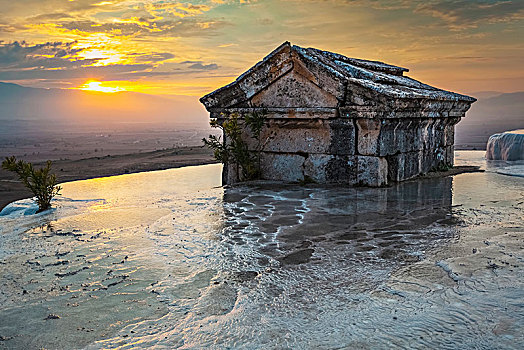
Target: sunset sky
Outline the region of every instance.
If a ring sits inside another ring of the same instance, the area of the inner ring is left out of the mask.
[[[320,48],[359,58],[378,60],[409,68],[409,76],[442,88],[465,93],[488,90],[507,92],[524,91],[524,0],[431,0],[427,1],[383,0],[365,1],[361,0],[239,1],[220,0],[181,2],[165,0],[0,0],[0,80],[35,87],[98,89],[108,92],[127,90],[163,95],[202,95],[228,83],[284,41],[303,46]]]

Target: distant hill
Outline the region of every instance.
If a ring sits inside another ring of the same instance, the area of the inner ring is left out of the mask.
[[[504,131],[524,128],[524,92],[505,93],[487,92],[472,95],[479,99],[467,113],[465,118],[456,126],[455,144],[457,149],[485,149],[486,143],[490,135]]]
[[[123,123],[163,123],[171,125],[196,126],[206,126],[208,122],[208,114],[199,102],[197,97],[183,96],[176,96],[172,98],[166,98],[141,93],[131,92],[106,93],[67,89],[48,89],[24,87],[16,84],[0,82],[0,122],[29,122],[38,124],[52,122],[71,125],[84,125],[96,123],[118,124]]]
[[[479,92],[467,93],[467,95],[473,96],[479,100],[481,99],[485,99],[495,97],[503,94],[502,92],[494,91],[477,91]]]
[[[18,130],[60,128],[69,127],[73,129],[95,125],[97,129],[104,127],[130,125],[135,129],[140,129],[142,124],[164,125],[171,127],[208,128],[209,115],[196,97],[178,96],[167,98],[132,92],[103,93],[78,90],[31,88],[9,83],[0,83],[0,134],[9,133],[11,129]],[[466,117],[456,127],[455,145],[457,149],[484,149],[488,138],[492,134],[509,130],[524,128],[524,92],[504,93],[493,91],[485,91],[471,94],[479,99],[467,113]]]

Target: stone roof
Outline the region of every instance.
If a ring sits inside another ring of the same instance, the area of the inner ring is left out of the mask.
[[[285,42],[250,69],[241,75],[233,82],[199,99],[207,108],[220,107],[229,107],[224,105],[224,100],[232,100],[227,105],[232,106],[249,98],[269,85],[279,77],[290,71],[293,67],[292,63],[285,65],[288,61],[292,62],[293,57],[300,59],[309,70],[321,70],[331,76],[335,80],[340,81],[343,85],[354,84],[373,91],[388,98],[397,99],[420,99],[449,101],[476,102],[475,98],[436,88],[403,75],[409,69],[380,62],[347,57],[343,55],[313,48],[305,48]]]

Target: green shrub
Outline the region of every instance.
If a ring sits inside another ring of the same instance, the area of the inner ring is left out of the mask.
[[[212,127],[221,129],[227,140],[225,143],[220,136],[209,135],[209,139],[203,138],[204,144],[213,150],[215,158],[225,165],[232,164],[237,164],[242,172],[239,177],[240,180],[252,180],[260,178],[260,161],[261,153],[267,141],[263,145],[260,139],[260,135],[265,122],[265,113],[252,112],[243,116],[243,122],[238,113],[232,113],[228,115],[223,115],[223,120],[220,124],[217,119],[212,119],[210,123]],[[250,136],[257,141],[256,146],[256,150],[249,152],[247,144],[242,138],[243,131],[246,127],[249,128]]]
[[[7,157],[2,163],[2,168],[9,171],[15,172],[26,187],[33,193],[36,198],[35,201],[40,209],[36,212],[40,212],[50,208],[52,198],[59,194],[61,187],[56,185],[56,175],[51,173],[51,161],[47,161],[46,166],[39,169],[35,169],[32,164],[21,160],[17,161],[15,156],[11,157]]]
[[[454,168],[452,167],[454,166],[444,163],[445,162],[440,162],[439,164],[431,169],[430,172],[446,172]]]

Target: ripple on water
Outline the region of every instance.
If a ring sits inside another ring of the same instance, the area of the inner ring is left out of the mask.
[[[492,173],[459,175],[455,177],[410,182],[381,189],[352,189],[265,185],[216,188],[220,167],[216,165],[143,174],[106,180],[106,198],[103,191],[92,193],[89,181],[71,185],[71,198],[103,198],[98,206],[63,204],[40,225],[12,218],[9,224],[17,233],[2,229],[2,267],[1,284],[0,332],[8,346],[82,347],[95,348],[276,348],[519,348],[523,347],[522,278],[522,211],[516,204],[524,191],[521,180]],[[57,314],[60,319],[46,319],[49,314]]]

